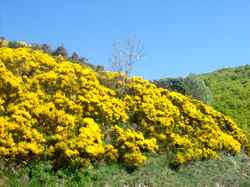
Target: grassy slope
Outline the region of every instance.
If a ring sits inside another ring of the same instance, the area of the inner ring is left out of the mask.
[[[245,187],[250,186],[250,160],[243,155],[235,156],[222,156],[220,160],[197,161],[187,166],[181,168],[177,171],[173,170],[168,167],[168,159],[165,154],[155,158],[151,157],[144,166],[130,174],[122,166],[115,164],[99,166],[98,168],[92,168],[76,171],[66,170],[62,170],[54,174],[46,163],[37,163],[24,169],[18,171],[10,170],[2,172],[0,171],[0,186],[9,186],[13,187],[24,186],[73,186],[120,186],[124,187],[125,185],[130,186],[172,186],[170,187],[178,186],[182,187],[201,186],[199,187],[208,186],[224,186],[231,187],[240,186]]]
[[[134,172],[129,174],[122,166],[115,164],[99,166],[98,168],[91,168],[80,171],[68,171],[64,170],[56,173],[52,173],[48,166],[44,163],[36,164],[16,172],[9,170],[0,172],[0,185],[9,186],[124,186],[125,183],[129,186],[139,186],[141,183],[149,186],[250,186],[250,160],[243,155],[235,156],[224,156],[219,160],[198,161],[183,167],[176,171],[169,168],[169,162],[167,156],[164,155],[149,159],[145,165]],[[199,75],[203,79],[204,79],[213,92],[214,96],[213,106],[224,113],[233,117],[239,124],[242,127],[250,132],[250,66],[242,66],[244,67],[223,69],[215,72]]]
[[[206,83],[209,87],[214,95],[214,99],[212,103],[214,108],[234,118],[241,128],[245,129],[250,136],[250,65],[245,65],[247,66],[243,66],[235,68],[229,68],[223,69],[210,73],[199,75]]]
[[[145,165],[132,173],[128,173],[125,168],[120,165],[115,164],[99,166],[96,168],[91,168],[78,171],[71,171],[63,170],[53,173],[49,164],[45,163],[36,163],[27,167],[19,169],[8,168],[4,168],[0,161],[0,186],[124,186],[124,184],[131,186],[139,186],[144,183],[147,186],[250,186],[250,160],[243,155],[235,156],[222,156],[220,160],[197,161],[181,168],[177,171],[170,169],[168,165],[170,160],[164,155],[155,157],[150,158]],[[220,70],[212,73],[200,75],[204,79],[211,89],[214,95],[214,99],[213,106],[224,113],[234,117],[243,129],[250,129],[250,111],[248,110],[250,107],[250,66],[237,68]]]

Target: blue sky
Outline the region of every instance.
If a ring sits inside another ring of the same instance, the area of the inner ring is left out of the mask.
[[[250,0],[244,0],[159,0],[85,0],[0,0],[0,35],[12,40],[22,40],[31,43],[35,42],[40,43],[49,43],[53,48],[63,43],[69,52],[77,51],[80,55],[86,57],[94,64],[101,64],[108,68],[110,66],[109,59],[111,55],[112,43],[117,40],[126,40],[129,36],[134,35],[143,42],[145,50],[146,56],[134,67],[133,74],[142,76],[148,79],[157,79],[163,77],[169,77],[184,76],[190,73],[200,73],[212,71],[219,68],[250,64]]]

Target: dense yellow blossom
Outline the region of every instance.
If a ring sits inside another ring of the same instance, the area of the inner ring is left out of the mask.
[[[105,148],[103,140],[103,136],[98,124],[91,118],[84,118],[83,121],[83,126],[79,128],[78,132],[74,134],[70,134],[65,135],[62,131],[57,133],[56,135],[53,140],[55,140],[54,141],[49,150],[50,156],[54,157],[56,159],[61,161],[62,162],[68,162],[66,161],[74,162],[78,162],[80,163],[82,159],[86,161],[87,160],[92,161],[90,160],[95,159],[102,158],[104,154],[105,150]],[[60,155],[60,157],[57,156]]]
[[[159,88],[145,80],[135,77],[130,80],[127,86],[129,94],[125,96],[125,100],[128,104],[130,110],[133,114],[133,119],[135,119],[139,129],[144,132],[147,136],[157,138],[161,145],[166,144],[172,148],[176,154],[176,160],[177,164],[181,164],[191,160],[211,158],[217,158],[219,151],[227,151],[233,154],[239,153],[241,149],[241,145],[246,143],[247,141],[245,134],[237,127],[236,123],[226,116],[216,111],[210,107],[197,100],[194,100],[176,92],[172,92]]]
[[[134,130],[130,129],[124,129],[117,126],[113,127],[114,132],[113,137],[114,135],[114,146],[118,151],[119,159],[129,165],[133,165],[138,166],[143,164],[146,159],[145,155],[142,153],[146,151],[155,152],[158,148],[158,147],[156,143],[156,139],[153,138],[149,139],[145,139],[143,134]]]
[[[224,151],[236,155],[247,142],[246,136],[233,120],[201,102],[182,95],[178,93],[159,88],[149,82],[138,77],[128,78],[118,73],[110,72],[95,72],[88,68],[67,61],[61,57],[53,57],[38,50],[33,50],[27,45],[21,43],[19,48],[15,49],[7,48],[6,42],[2,42],[0,49],[0,157],[11,159],[20,159],[29,160],[33,158],[49,158],[57,165],[62,165],[66,163],[85,165],[102,160],[120,161],[129,165],[138,166],[144,163],[146,156],[145,152],[154,152],[160,149],[173,151],[176,155],[175,163],[182,164],[194,160],[216,158],[219,152]]]

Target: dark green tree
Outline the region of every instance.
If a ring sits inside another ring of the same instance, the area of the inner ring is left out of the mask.
[[[186,91],[186,95],[189,95],[196,99],[203,101],[205,103],[209,104],[212,102],[213,98],[212,92],[211,91],[209,87],[205,84],[204,80],[203,80],[196,76],[192,74],[191,74],[185,78],[184,81],[185,89]]]
[[[53,53],[53,55],[58,56],[60,55],[64,57],[68,57],[68,53],[66,49],[62,44],[61,46],[57,47],[57,48]]]
[[[79,61],[79,55],[75,52],[73,52],[71,57],[70,58],[71,60],[77,62],[75,61]]]
[[[98,65],[95,67],[95,71],[98,71],[96,72],[100,71],[104,71],[104,66],[100,65]]]
[[[9,44],[8,44],[10,48],[18,48],[19,46],[17,41],[9,41]]]
[[[199,78],[195,75],[191,74],[185,78],[166,78],[158,80],[154,80],[153,83],[157,85],[159,87],[165,88],[171,91],[175,91],[181,93],[185,95],[188,95],[194,98],[202,101],[205,103],[209,104],[212,102],[213,98],[212,93],[210,89],[205,83],[205,81]]]
[[[45,53],[51,54],[52,52],[51,46],[47,44],[43,44],[42,43],[41,48]]]
[[[157,85],[159,87],[165,88],[169,90],[179,92],[183,94],[186,94],[187,91],[185,87],[184,79],[182,78],[163,78],[165,79],[155,80],[152,82]]]

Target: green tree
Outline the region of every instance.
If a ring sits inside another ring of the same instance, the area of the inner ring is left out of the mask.
[[[186,91],[186,95],[189,95],[196,99],[203,101],[205,103],[210,104],[212,102],[213,98],[212,93],[209,87],[205,84],[204,80],[201,79],[196,76],[191,74],[184,79],[184,83]]]
[[[95,67],[95,71],[98,71],[96,72],[100,71],[104,71],[104,66],[100,65],[98,65]]]
[[[155,84],[159,87],[165,88],[169,90],[174,91],[181,93],[185,95],[187,91],[185,86],[184,79],[182,78],[163,78],[165,79],[155,80],[152,82]]]
[[[52,52],[51,46],[47,44],[43,44],[42,43],[41,48],[45,53],[51,54]]]
[[[71,60],[77,62],[75,61],[79,61],[79,55],[75,52],[73,52],[71,58],[70,57]]]
[[[60,55],[64,57],[68,57],[68,53],[66,49],[62,44],[61,46],[57,47],[57,48],[53,53],[53,55],[58,56]]]
[[[212,92],[211,92],[210,88],[206,85],[204,80],[200,79],[198,76],[191,74],[185,78],[166,78],[158,80],[154,80],[153,83],[154,83],[159,87],[161,87],[184,94],[184,95],[188,95],[194,98],[202,101],[205,103],[209,104],[212,102],[213,98]]]

